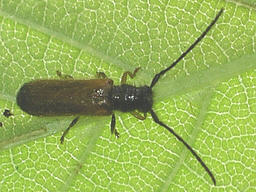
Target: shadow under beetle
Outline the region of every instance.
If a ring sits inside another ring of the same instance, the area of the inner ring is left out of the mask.
[[[112,80],[107,78],[105,74],[101,72],[97,73],[99,79],[83,80],[75,80],[70,76],[66,75],[63,80],[35,80],[24,84],[20,89],[17,95],[17,103],[23,111],[31,115],[40,116],[54,116],[77,115],[64,132],[60,140],[63,144],[64,139],[70,128],[74,126],[82,115],[92,115],[101,116],[112,115],[111,124],[111,133],[119,137],[119,134],[115,126],[116,123],[114,111],[117,110],[124,112],[129,112],[138,119],[143,120],[146,118],[146,114],[150,113],[154,121],[155,122],[165,128],[176,137],[179,141],[183,143],[186,147],[194,156],[212,179],[214,185],[216,185],[216,181],[212,173],[203,161],[191,147],[177,134],[160,120],[152,108],[153,104],[153,100],[152,89],[158,81],[160,77],[170,70],[172,68],[182,59],[202,40],[219,18],[224,9],[221,9],[218,13],[215,18],[200,36],[177,60],[168,67],[155,75],[151,82],[150,86],[146,86],[138,87],[126,84],[127,75],[133,79],[140,68],[136,68],[133,73],[128,71],[123,74],[121,81],[121,85],[115,87]],[[61,76],[61,73],[57,71],[57,75]]]

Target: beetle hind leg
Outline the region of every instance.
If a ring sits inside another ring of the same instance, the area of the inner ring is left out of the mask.
[[[120,137],[120,135],[116,129],[116,122],[115,115],[113,112],[111,122],[111,134],[113,134],[114,133],[117,139],[118,138]]]
[[[65,131],[64,131],[62,136],[61,137],[60,142],[61,140],[61,144],[63,144],[65,136],[66,136],[71,127],[72,127],[76,124],[79,119],[79,116],[77,117],[73,120]]]

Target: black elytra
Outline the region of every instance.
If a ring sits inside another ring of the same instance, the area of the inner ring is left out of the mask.
[[[124,112],[129,112],[138,119],[143,120],[146,118],[146,114],[150,113],[155,123],[156,123],[168,130],[172,134],[181,142],[185,145],[187,149],[191,152],[212,179],[214,185],[216,185],[216,181],[212,173],[203,161],[187,142],[186,142],[172,129],[160,121],[158,117],[152,108],[153,104],[153,93],[152,89],[156,84],[162,75],[163,75],[171,69],[191,51],[205,36],[217,21],[225,9],[221,9],[214,19],[206,29],[186,51],[182,53],[180,57],[171,64],[170,66],[156,74],[152,80],[150,86],[146,86],[138,87],[126,84],[127,75],[133,79],[140,68],[136,68],[133,73],[127,71],[123,74],[120,86],[114,86],[112,80],[107,78],[105,74],[101,72],[98,73],[98,79],[82,80],[74,80],[71,76],[67,75],[62,77],[61,73],[57,70],[57,75],[61,76],[63,80],[35,80],[24,84],[18,92],[16,99],[19,106],[23,111],[31,115],[40,116],[54,116],[77,115],[77,117],[71,122],[69,126],[64,132],[61,138],[61,143],[63,143],[66,135],[70,129],[72,127],[78,122],[80,115],[101,116],[112,115],[111,122],[111,133],[119,137],[119,134],[115,127],[116,121],[114,111],[117,110]]]

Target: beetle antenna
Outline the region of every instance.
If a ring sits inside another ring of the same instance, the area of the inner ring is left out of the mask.
[[[165,128],[172,134],[181,142],[186,146],[186,147],[193,155],[205,170],[211,178],[212,182],[213,180],[214,185],[216,185],[216,181],[212,173],[205,163],[203,161],[199,156],[186,141],[182,140],[184,139],[176,133],[175,134],[174,130],[169,127],[159,120],[159,119],[156,114],[153,110],[152,108],[150,111],[150,112],[153,119],[156,123],[164,127]]]
[[[197,39],[185,52],[183,52],[181,56],[168,67],[160,72],[161,73],[156,74],[152,80],[150,87],[150,88],[154,88],[153,87],[158,81],[160,77],[172,68],[181,60],[198,44],[205,36],[210,30],[217,21],[223,12],[225,10],[222,8],[218,13],[215,18],[206,29]]]

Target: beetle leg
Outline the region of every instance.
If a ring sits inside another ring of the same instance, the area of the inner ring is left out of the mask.
[[[132,78],[134,78],[137,72],[139,71],[140,67],[139,67],[135,69],[133,73],[132,73],[129,71],[124,72],[121,79],[121,84],[126,84],[127,79],[127,75],[128,75]]]
[[[139,112],[135,111],[131,111],[133,112],[130,112],[134,117],[140,120],[145,120],[147,116],[147,113],[143,113],[143,114],[142,116]]]
[[[64,75],[59,71],[57,70],[56,72],[58,76],[62,79],[75,79],[70,75]]]
[[[107,77],[105,73],[103,72],[97,72],[96,74],[97,78],[102,79],[107,79]]]
[[[117,131],[115,126],[116,124],[115,114],[113,112],[111,122],[111,134],[113,134],[114,133],[117,138],[119,138],[119,134],[118,131]]]
[[[79,116],[77,117],[73,120],[65,131],[64,131],[62,136],[61,137],[60,142],[61,140],[61,144],[63,144],[65,136],[66,136],[71,127],[72,127],[76,124],[79,119]]]

